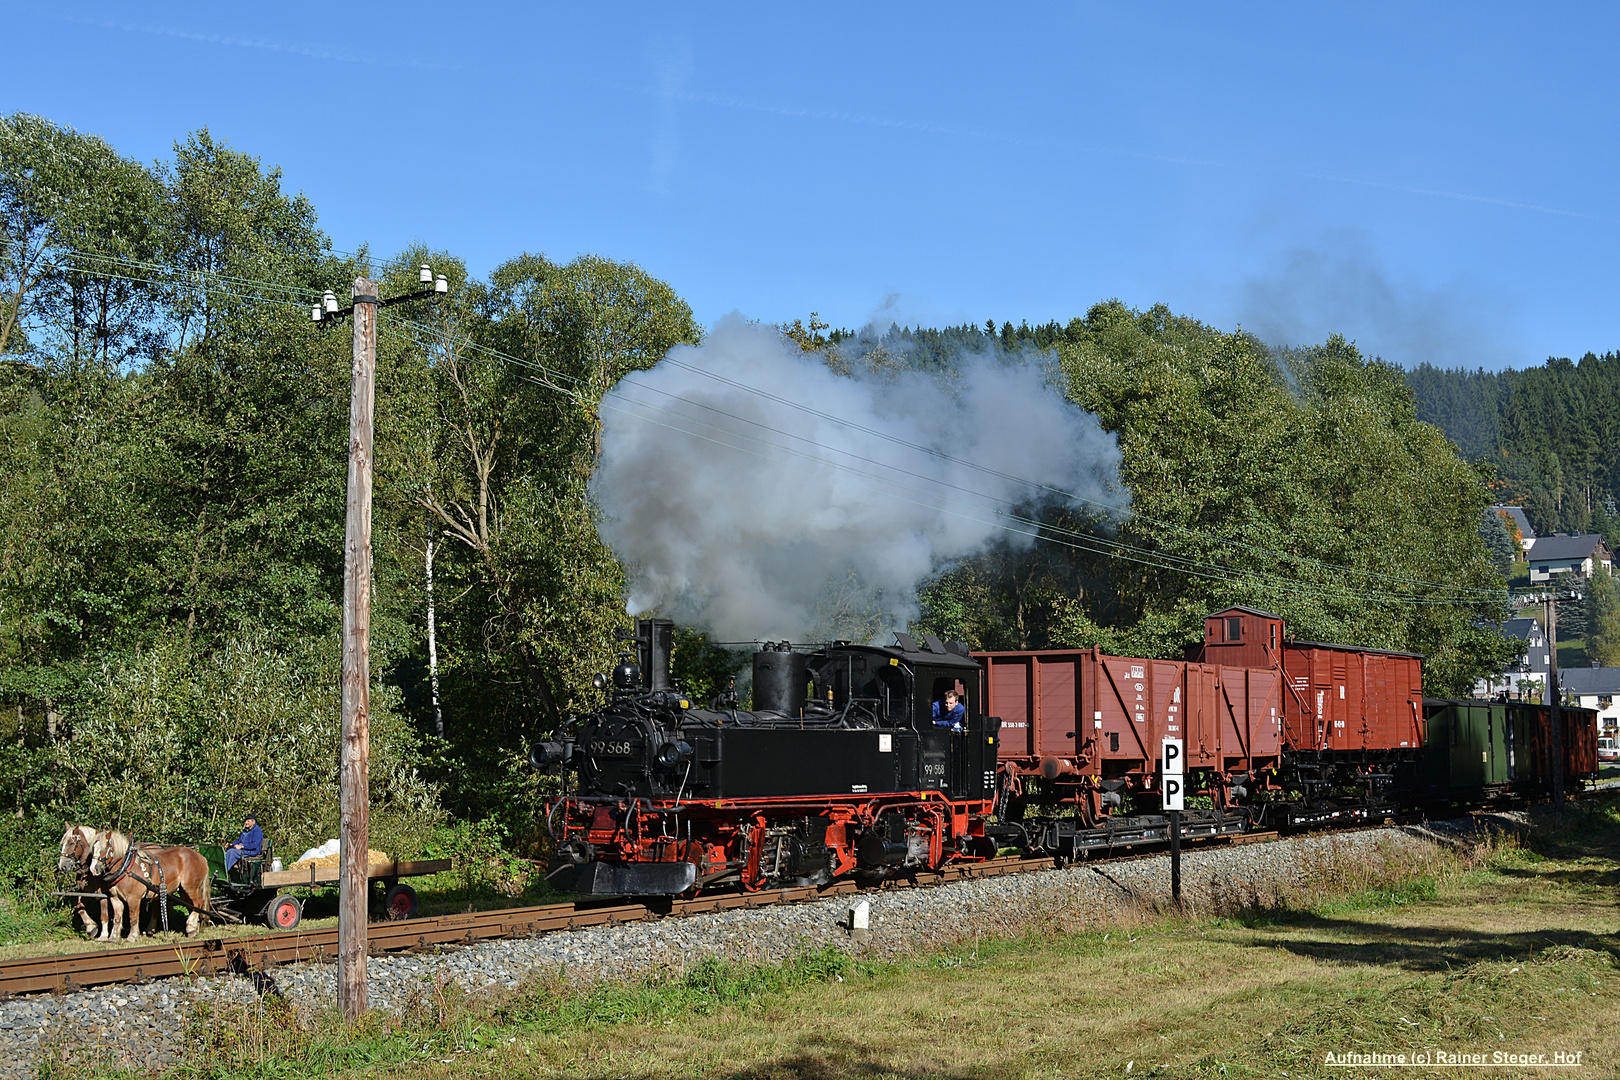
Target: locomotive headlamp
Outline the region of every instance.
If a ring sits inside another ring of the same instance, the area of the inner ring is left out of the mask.
[[[691,753],[691,746],[686,741],[670,741],[661,745],[656,754],[657,763],[666,768],[673,768],[689,757]]]
[[[530,764],[542,770],[548,770],[567,763],[569,758],[568,747],[560,742],[541,742],[533,745],[530,752]]]
[[[599,691],[606,690],[609,684],[609,676],[605,673],[599,672],[592,676],[592,686]]]

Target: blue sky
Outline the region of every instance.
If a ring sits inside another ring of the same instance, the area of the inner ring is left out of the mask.
[[[818,311],[834,325],[1066,320],[1108,296],[1297,344],[1340,332],[1388,360],[1495,368],[1618,348],[1616,175],[1620,9],[1613,5],[1046,5],[414,5],[0,3],[11,46],[0,70],[0,112],[28,111],[105,137],[123,153],[152,161],[199,126],[284,171],[288,187],[308,194],[337,247],[389,254],[417,240],[460,253],[478,275],[526,249],[562,259],[587,251],[637,263],[675,286],[707,325],[731,311],[774,323]]]

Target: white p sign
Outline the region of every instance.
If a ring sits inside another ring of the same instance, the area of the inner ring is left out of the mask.
[[[1162,744],[1162,773],[1167,776],[1172,775],[1182,775],[1184,771],[1184,758],[1183,743],[1181,739],[1165,738]]]
[[[1184,811],[1184,758],[1183,743],[1181,739],[1167,738],[1162,743],[1162,767],[1161,778],[1163,802],[1163,809],[1167,811]]]

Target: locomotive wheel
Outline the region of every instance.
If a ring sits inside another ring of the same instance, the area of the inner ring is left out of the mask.
[[[272,928],[278,930],[289,930],[295,928],[302,920],[302,904],[296,897],[289,895],[277,896],[266,911],[266,922]]]
[[[389,920],[402,920],[411,918],[415,914],[418,904],[417,897],[411,886],[401,883],[388,888],[384,898],[384,908],[386,916]]]

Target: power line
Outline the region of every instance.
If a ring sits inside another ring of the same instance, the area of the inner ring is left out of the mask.
[[[1501,590],[1423,581],[1412,577],[1356,569],[1218,538],[1206,533],[1141,516],[1141,520],[1210,542],[1226,543],[1262,556],[1286,558],[1301,565],[1313,565],[1329,573],[1395,581],[1458,595],[1438,598],[1421,598],[1385,593],[1357,593],[1344,586],[1310,583],[1264,571],[1246,571],[1161,550],[1152,550],[1006,512],[998,512],[1005,522],[968,517],[935,502],[908,500],[939,513],[950,513],[1018,535],[1037,536],[1066,547],[1220,581],[1248,581],[1251,585],[1328,599],[1360,599],[1407,604],[1439,604],[1460,602],[1467,594],[1482,599],[1500,597]],[[721,382],[779,404],[937,458],[944,459],[1015,484],[1114,511],[1120,508],[980,465],[787,399],[667,357],[665,363]],[[80,268],[81,272],[163,286],[211,289],[254,302],[303,307],[303,300],[319,292],[210,271],[182,271],[164,279]],[[526,381],[566,395],[588,408],[592,403],[562,384],[584,384],[582,379],[472,341],[413,321],[388,319],[440,339],[445,345],[458,344],[477,354],[542,373],[546,381],[525,377]],[[857,455],[645,384],[632,384],[635,389],[647,390],[807,444],[823,453]],[[908,490],[896,481],[756,438],[755,444],[811,460],[818,468],[834,467],[897,490]],[[867,457],[861,461],[992,503],[1005,500]],[[760,456],[757,452],[618,408],[604,399],[594,404],[710,442]],[[73,252],[92,261],[128,264],[157,272],[169,271],[168,266],[129,258]],[[683,419],[739,439],[747,436],[690,416]],[[646,410],[671,411],[668,407],[630,399],[626,389],[620,395]],[[288,299],[276,300],[253,291],[261,288],[278,292]]]
[[[862,488],[894,497],[896,492],[910,492],[918,497],[898,496],[908,503],[1014,534],[1038,538],[1069,548],[1228,583],[1241,582],[1275,592],[1286,592],[1322,600],[1353,599],[1410,605],[1456,604],[1455,597],[1426,598],[1384,593],[1361,593],[1329,583],[1309,583],[1265,571],[1241,570],[1164,551],[1156,551],[1042,522],[1007,511],[998,511],[995,520],[951,508],[964,500],[941,497],[927,498],[928,493],[860,469],[676,412],[670,408],[630,397],[621,383],[617,393],[630,404],[655,413],[661,412],[715,434],[669,422],[615,404],[611,397],[604,397],[596,407],[626,415],[722,447],[784,464],[808,475],[823,475],[829,467],[875,483]],[[814,449],[853,457],[858,456],[697,402],[638,384],[635,389],[651,389],[689,405],[695,405],[790,438],[808,442]],[[937,486],[975,496],[989,503],[1002,499],[881,463],[874,463],[922,479]],[[539,368],[558,381],[582,381],[482,346],[478,348],[518,366]],[[581,404],[590,404],[578,394],[519,373],[518,378],[567,395]],[[404,320],[388,319],[437,336],[440,331]],[[754,449],[717,436],[743,440],[763,449]]]
[[[938,450],[908,441],[892,434],[858,424],[848,419],[788,400],[764,390],[671,358],[666,358],[663,362],[770,400],[791,408],[800,409],[827,420],[875,437],[891,440],[899,444],[990,475],[1065,499],[1070,502],[1096,506],[1110,513],[1128,513],[1151,524],[1216,543],[1227,544],[1261,555],[1272,556],[1280,553],[1254,547],[1237,540],[1215,536],[1141,514],[1133,509],[1092,499],[1074,492],[1021,478]],[[1452,585],[1374,571],[1361,571],[1282,551],[1281,556],[1303,565],[1314,565],[1324,569],[1337,570],[1437,589],[1467,592],[1496,592],[1488,589]]]
[[[1192,572],[1192,568],[1200,568],[1202,576],[1225,580],[1271,579],[1279,587],[1297,587],[1306,584],[1295,579],[1264,571],[1245,571],[1160,550],[1156,551],[1016,515],[1009,512],[1005,516],[1038,531],[1028,535],[1039,535],[1051,542],[1057,542],[1051,533],[1066,534],[1083,542],[1064,545],[1103,554],[1119,553],[1129,561]],[[1331,573],[1393,580],[1431,588],[1437,592],[1459,594],[1440,599],[1420,599],[1387,593],[1355,594],[1333,586],[1305,586],[1321,596],[1348,596],[1394,602],[1451,603],[1460,602],[1466,596],[1495,599],[1501,591],[1480,587],[1460,586],[1340,566],[1312,559],[1301,560]],[[621,380],[613,392],[647,410],[672,411],[668,407],[632,399],[626,387],[658,393],[687,405],[706,410],[787,438],[802,441],[823,452],[857,457],[852,451],[847,451],[728,412],[715,406],[640,383],[629,384]],[[462,339],[459,343],[471,344],[475,350],[518,366],[527,367],[544,372],[551,381],[527,380],[550,389],[567,394],[585,406],[591,404],[576,393],[560,387],[558,383],[583,381],[538,364]],[[886,436],[881,432],[761,391],[762,395],[788,408],[806,412],[867,433],[880,436],[930,456],[962,461],[894,436]],[[928,483],[994,502],[1004,501],[997,497],[863,456],[862,462],[923,480]],[[662,423],[629,410],[616,409],[606,396],[596,406],[618,411],[681,433],[747,452],[745,448],[710,438],[692,430]],[[822,459],[813,458],[818,464],[852,472],[894,487],[900,487],[895,481]],[[748,438],[744,434],[688,416],[684,420],[738,438]],[[1038,486],[990,468],[973,466],[981,471],[1027,486]],[[752,440],[758,444],[790,454],[797,453],[789,448],[764,440]],[[1183,527],[1180,532],[1215,542],[1227,542]],[[407,324],[434,336],[443,336],[441,331],[414,323]],[[1235,545],[1267,556],[1277,554],[1247,545]],[[722,377],[721,380],[742,389],[751,389]],[[1091,502],[1077,496],[1076,501]],[[1008,530],[1024,534],[1027,530]],[[676,361],[677,366],[691,368]]]

